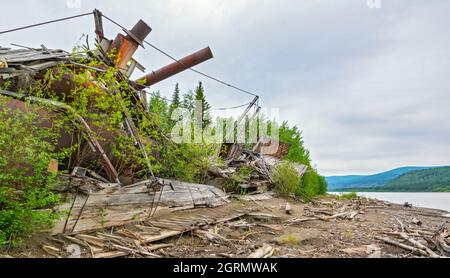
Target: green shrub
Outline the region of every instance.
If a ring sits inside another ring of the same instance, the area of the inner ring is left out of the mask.
[[[289,234],[281,239],[280,242],[281,244],[291,246],[297,246],[301,244],[301,240],[298,235],[293,234]]]
[[[325,194],[327,190],[327,184],[323,176],[318,175],[316,171],[312,171],[310,170],[305,173],[302,179],[302,181],[301,186],[297,189],[296,194],[296,195],[301,196],[305,199],[308,200],[315,196]]]
[[[283,161],[282,163],[278,165],[272,176],[275,186],[275,190],[279,193],[285,195],[289,195],[297,193],[301,184],[302,180],[300,176],[295,168],[292,163],[287,161]]]
[[[28,112],[20,112],[6,108],[5,102],[8,98],[0,97],[0,246],[7,244],[16,244],[22,237],[40,229],[49,227],[58,216],[49,209],[59,202],[59,196],[53,193],[52,189],[56,182],[56,174],[48,172],[48,167],[51,160],[61,158],[54,148],[54,140],[58,139],[53,129],[37,126],[42,119],[28,104]]]
[[[297,187],[295,191],[296,195],[301,196],[305,199],[308,200],[317,195],[325,194],[327,191],[327,183],[324,177],[319,175],[317,171],[311,165],[310,152],[305,148],[302,134],[296,126],[290,128],[287,121],[283,122],[279,128],[279,139],[281,142],[289,144],[289,150],[287,154],[284,158],[285,160],[302,164],[307,166],[308,170],[302,178],[301,185]]]
[[[356,192],[351,192],[349,193],[345,193],[338,195],[338,199],[350,200],[354,199],[358,197]]]
[[[213,163],[217,160],[217,156],[215,156],[215,146],[210,146],[203,144],[175,144],[172,142],[167,142],[167,144],[160,149],[162,158],[159,162],[159,166],[156,172],[160,177],[173,178],[187,182],[196,182],[200,183],[203,182],[208,168]]]

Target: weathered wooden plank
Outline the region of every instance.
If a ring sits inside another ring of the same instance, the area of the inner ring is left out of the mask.
[[[151,223],[154,227],[160,228],[177,231],[181,232],[183,231],[187,231],[187,228],[183,226],[177,225],[179,224],[173,223],[160,221],[156,221]]]
[[[125,224],[131,222],[145,220],[150,214],[151,207],[177,207],[181,208],[201,206],[212,207],[223,205],[228,202],[226,194],[219,189],[208,185],[185,183],[177,181],[167,180],[161,180],[165,185],[171,184],[171,186],[164,186],[163,192],[153,193],[147,188],[148,180],[126,187],[108,186],[100,184],[101,189],[86,196],[82,195],[78,195],[74,201],[70,201],[60,207],[59,211],[66,211],[70,213],[68,219],[57,224],[53,230],[54,234],[64,231],[64,225],[66,225],[66,233],[74,233],[98,229]]]
[[[38,60],[46,60],[53,59],[57,57],[64,57],[69,55],[61,50],[51,50],[50,53],[46,53],[46,50],[38,49],[34,50],[28,49],[21,49],[19,50],[13,50],[4,52],[0,52],[0,57],[5,60],[9,63],[28,62]]]
[[[156,236],[148,235],[142,235],[143,239],[143,244],[146,244],[159,241],[164,239],[179,235],[180,235],[184,232],[180,231],[175,231],[165,230],[167,231],[162,231],[160,235],[154,235]]]
[[[98,208],[85,208],[78,219],[79,211],[74,210],[67,221],[66,229],[65,233],[69,233],[68,234],[105,228],[113,226],[120,226],[132,222],[144,220],[147,218],[150,212],[150,207],[146,206],[142,207],[137,206],[116,206],[118,207]],[[55,225],[51,231],[53,234],[64,233],[64,226],[67,219],[63,219]]]

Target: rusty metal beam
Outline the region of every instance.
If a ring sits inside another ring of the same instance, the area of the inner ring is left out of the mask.
[[[97,38],[97,42],[98,40],[99,44],[104,37],[104,34],[102,18],[102,13],[98,10],[96,9],[93,11],[95,23],[95,31]]]
[[[208,47],[203,49],[185,57],[156,71],[152,71],[152,72],[142,77],[135,81],[138,84],[148,87],[168,78],[179,73],[197,65],[210,59],[213,58],[213,55],[210,48]]]

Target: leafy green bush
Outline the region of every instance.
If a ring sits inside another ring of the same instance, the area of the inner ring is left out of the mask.
[[[289,127],[288,122],[284,121],[279,128],[279,138],[280,142],[289,144],[289,151],[285,158],[287,160],[305,165],[311,168],[311,163],[310,154],[308,150],[304,147],[304,143],[301,131],[300,132],[296,126],[292,127]]]
[[[300,186],[295,190],[296,194],[305,198],[305,199],[309,199],[317,195],[323,194],[327,192],[327,183],[324,177],[319,175],[316,170],[311,165],[310,152],[305,148],[302,134],[296,126],[290,128],[286,121],[280,125],[279,130],[280,142],[287,143],[291,146],[290,147],[288,152],[284,159],[290,161],[302,164],[307,166],[308,170],[303,177]]]
[[[19,242],[22,237],[40,229],[49,227],[58,216],[49,209],[59,202],[59,196],[53,193],[52,189],[56,182],[56,174],[47,171],[51,160],[61,158],[54,148],[54,142],[57,138],[54,129],[37,125],[44,119],[28,105],[28,112],[21,112],[6,108],[6,97],[0,97],[0,246]]]
[[[167,145],[160,149],[162,158],[159,162],[159,165],[156,172],[159,176],[169,178],[174,178],[181,181],[202,183],[208,168],[218,158],[213,154],[216,152],[214,146],[210,146],[201,144],[175,144],[172,142],[167,142]]]
[[[324,177],[318,175],[316,171],[314,170],[309,170],[304,175],[302,180],[302,184],[297,192],[297,194],[306,198],[307,199],[309,199],[317,195],[325,194],[327,191],[327,184]]]
[[[282,163],[278,165],[272,176],[275,186],[275,190],[279,193],[285,195],[289,195],[297,193],[301,185],[302,181],[300,176],[295,168],[291,162],[287,161],[283,161]]]

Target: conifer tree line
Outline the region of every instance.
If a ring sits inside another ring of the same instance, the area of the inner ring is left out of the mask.
[[[172,113],[178,108],[183,108],[188,110],[192,115],[195,109],[198,108],[202,111],[201,115],[202,125],[203,128],[212,124],[211,107],[206,98],[205,91],[203,85],[200,80],[194,91],[190,90],[181,96],[179,83],[176,84],[170,102],[167,101],[161,97],[161,93],[158,91],[153,93],[149,103],[150,109],[149,107],[150,112],[156,115],[163,115],[171,118]],[[169,127],[171,127],[176,123],[172,120],[170,120]],[[196,106],[198,105],[202,107],[198,107]]]

